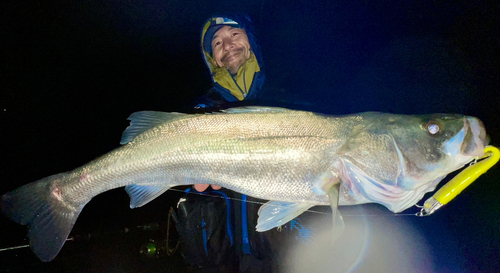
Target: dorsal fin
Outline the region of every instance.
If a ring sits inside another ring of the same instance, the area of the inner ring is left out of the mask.
[[[130,124],[123,133],[120,143],[123,145],[131,141],[140,134],[152,128],[164,123],[170,122],[191,116],[191,115],[173,112],[171,113],[152,111],[142,111],[140,112],[136,112],[130,115],[128,119],[131,121]]]

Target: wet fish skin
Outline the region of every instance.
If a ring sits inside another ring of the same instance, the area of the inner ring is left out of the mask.
[[[30,227],[29,234],[31,248],[42,261],[50,261],[57,255],[82,209],[94,196],[111,189],[124,186],[131,197],[131,208],[143,206],[173,186],[203,183],[215,184],[259,198],[290,203],[305,203],[309,205],[330,205],[326,191],[332,178],[342,181],[339,205],[349,205],[378,201],[391,209],[390,202],[400,203],[400,199],[411,193],[410,204],[426,191],[433,190],[440,178],[462,166],[480,153],[486,144],[484,126],[474,118],[455,115],[407,116],[376,113],[366,113],[337,117],[306,112],[272,108],[231,109],[227,113],[203,115],[188,115],[176,113],[138,112],[131,116],[131,126],[123,133],[123,146],[73,171],[57,174],[23,186],[2,196],[1,209],[11,220]],[[393,200],[377,200],[372,192],[362,188],[364,181],[354,181],[348,172],[364,175],[378,187],[395,196]],[[443,151],[444,146],[462,132],[469,137],[453,146],[454,151]],[[426,127],[429,122],[439,123],[441,130],[439,135],[430,135]],[[460,150],[467,150],[468,154],[462,154]]]

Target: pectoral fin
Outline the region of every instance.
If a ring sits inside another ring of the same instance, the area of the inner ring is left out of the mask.
[[[284,224],[290,221],[304,212],[311,208],[315,204],[305,203],[292,203],[276,201],[270,201],[265,204],[261,206],[258,212],[259,217],[257,225],[256,230],[260,232],[266,231]]]
[[[332,209],[333,227],[333,233],[332,243],[338,239],[341,235],[345,229],[345,225],[341,214],[338,209],[340,189],[341,182],[336,174],[331,171],[327,171],[321,175],[315,184],[313,188],[314,191],[319,194],[327,194],[330,201],[330,205]]]
[[[330,203],[332,210],[333,226],[332,239],[332,243],[336,241],[342,234],[345,228],[345,224],[341,214],[339,210],[338,209],[339,195],[340,187],[340,183],[337,183],[330,187],[327,191],[330,202]]]

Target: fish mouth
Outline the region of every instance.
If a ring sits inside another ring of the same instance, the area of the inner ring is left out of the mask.
[[[472,117],[464,117],[464,125],[465,135],[462,143],[460,147],[460,153],[465,156],[479,157],[484,154],[484,149],[488,143],[489,139],[487,135],[483,123],[479,119]]]

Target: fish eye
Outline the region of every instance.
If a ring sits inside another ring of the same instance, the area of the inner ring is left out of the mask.
[[[427,130],[431,135],[435,135],[439,133],[440,131],[440,126],[433,122],[429,122],[427,125]]]

